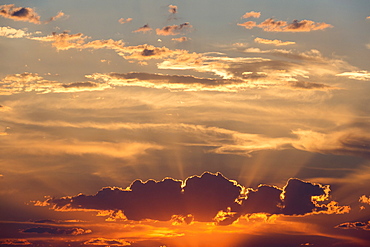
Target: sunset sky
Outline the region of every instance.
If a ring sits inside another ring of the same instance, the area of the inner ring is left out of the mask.
[[[230,0],[175,0],[171,1],[129,0],[32,0],[0,0],[0,246],[87,246],[210,247],[321,246],[370,246],[370,0]]]

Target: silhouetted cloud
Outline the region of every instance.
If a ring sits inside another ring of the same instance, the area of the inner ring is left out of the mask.
[[[0,244],[4,246],[10,246],[14,245],[19,246],[23,246],[32,245],[32,243],[25,239],[2,239],[1,241],[0,239]]]
[[[336,226],[335,227],[335,228],[344,229],[349,230],[347,229],[362,230],[366,230],[370,231],[370,221],[366,221],[368,222],[348,222],[340,224]]]
[[[258,37],[253,40],[257,43],[265,44],[269,44],[277,46],[283,46],[295,44],[297,43],[290,41],[283,41],[275,39],[276,40],[272,40],[260,38],[258,38]]]
[[[250,11],[252,12],[248,12],[243,15],[242,18],[248,18],[252,17],[255,18],[259,18],[261,14],[261,12]]]
[[[184,182],[170,178],[159,181],[149,180],[145,182],[138,180],[134,181],[127,190],[116,187],[108,187],[104,188],[94,195],[85,195],[81,194],[76,196],[48,199],[44,202],[38,202],[34,205],[52,205],[53,209],[58,211],[81,210],[93,210],[123,213],[125,217],[119,216],[119,218],[139,221],[145,219],[167,221],[175,218],[188,223],[193,220],[207,222],[215,221],[219,224],[229,224],[236,220],[240,215],[259,213],[270,214],[301,215],[317,213],[336,214],[342,214],[348,212],[349,208],[339,206],[333,201],[327,204],[322,204],[329,199],[330,187],[295,179],[289,179],[286,185],[281,189],[273,186],[263,185],[259,186],[257,190],[247,189],[246,195],[243,194],[243,187],[235,181],[227,179],[220,173],[215,174],[207,172],[202,175],[189,177]]]
[[[272,18],[269,18],[264,21],[258,24],[256,22],[250,21],[243,23],[239,24],[239,23],[236,25],[243,26],[248,29],[250,29],[254,27],[258,27],[268,32],[308,32],[318,30],[323,30],[327,28],[332,27],[332,25],[323,22],[321,23],[317,23],[313,21],[309,20],[305,20],[297,21],[299,20],[294,20],[290,23],[289,23],[285,21],[277,21]]]
[[[166,26],[161,29],[157,28],[156,30],[156,34],[159,35],[165,36],[172,35],[176,35],[181,33],[182,31],[182,30],[191,28],[192,26],[187,22],[179,25]]]
[[[118,21],[119,23],[124,24],[132,21],[133,19],[134,18],[130,18],[124,19],[126,18],[120,18]]]
[[[29,228],[21,231],[24,233],[34,233],[43,234],[45,233],[53,235],[73,235],[73,236],[91,233],[92,231],[88,229],[78,228],[71,228],[43,227],[36,227],[32,228]]]
[[[85,242],[84,241],[84,245],[93,245],[116,246],[129,246],[132,244],[124,240],[120,239],[114,239],[98,238],[94,238],[96,239],[91,239]]]
[[[146,25],[145,25],[141,27],[136,30],[133,31],[133,33],[137,33],[140,32],[144,33],[148,32],[152,30],[152,27],[151,29],[147,23]]]

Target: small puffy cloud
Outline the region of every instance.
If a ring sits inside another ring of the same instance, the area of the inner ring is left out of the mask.
[[[138,29],[133,31],[133,33],[137,33],[140,32],[144,33],[148,32],[152,30],[151,26],[150,28],[148,24],[147,24],[142,27],[138,28]]]
[[[19,29],[15,29],[8,26],[9,27],[0,27],[0,36],[10,38],[22,38],[30,36],[31,34],[26,32],[26,31]]]
[[[362,195],[359,200],[359,202],[366,204],[369,204],[370,206],[370,195],[368,198],[366,195]]]
[[[0,8],[0,16],[11,19],[17,21],[23,21],[37,24],[41,24],[40,17],[32,8],[24,7],[17,7],[13,4],[10,4],[6,5],[1,5]]]
[[[156,30],[156,34],[159,35],[166,36],[171,35],[175,35],[180,34],[183,30],[188,29],[192,27],[187,21],[186,23],[185,23],[178,25],[167,26],[162,28],[162,29],[157,28]]]
[[[253,11],[249,12],[246,13],[241,17],[245,19],[246,18],[251,18],[251,17],[255,18],[259,18],[261,14],[261,12],[258,12]]]
[[[258,37],[253,40],[257,43],[272,45],[279,46],[283,46],[296,44],[296,42],[288,41],[283,41],[275,39],[276,40],[272,40],[260,38],[258,38]]]
[[[54,235],[73,235],[73,236],[91,233],[92,231],[88,229],[78,228],[66,228],[48,227],[36,227],[32,228],[29,228],[22,231],[24,233],[32,233],[45,234],[43,233]]]
[[[118,21],[119,23],[124,24],[132,21],[133,19],[134,18],[130,18],[124,19],[125,18],[120,18]]]
[[[301,20],[303,21],[294,20],[290,23],[289,23],[285,21],[277,21],[272,18],[270,18],[258,24],[256,22],[250,21],[243,23],[239,24],[239,23],[236,25],[243,26],[248,29],[250,29],[254,27],[258,27],[268,32],[308,32],[318,30],[323,30],[327,28],[332,27],[332,25],[325,23],[317,23],[313,21],[309,20]]]
[[[362,230],[366,230],[370,231],[370,221],[366,221],[368,222],[348,222],[340,224],[334,227],[337,228],[342,229],[346,229]]]
[[[97,238],[93,238],[95,239],[91,239],[85,242],[84,241],[84,245],[90,245],[107,246],[130,246],[132,245],[128,242],[124,240],[120,239],[115,239]]]
[[[187,38],[188,37],[180,37],[178,38],[173,38],[170,40],[177,42],[185,42],[191,39]]]
[[[5,246],[13,246],[11,245],[20,246],[25,246],[32,245],[32,243],[25,239],[1,239],[0,241],[0,245]]]
[[[65,13],[64,14],[61,10],[57,15],[50,18],[48,22],[54,21],[65,16],[66,16]]]
[[[179,8],[175,5],[169,5],[168,8],[169,8],[168,11],[173,14],[177,13],[177,10]]]
[[[370,79],[370,72],[365,70],[361,70],[363,71],[344,72],[339,74],[337,74],[337,76],[346,77],[350,79],[366,81],[369,81]]]

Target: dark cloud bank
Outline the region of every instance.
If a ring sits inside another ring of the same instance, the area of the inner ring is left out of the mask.
[[[232,223],[241,216],[256,213],[292,215],[304,215],[314,213],[342,213],[339,206],[336,212],[331,208],[329,212],[329,204],[324,204],[328,199],[330,190],[328,186],[306,182],[293,178],[288,180],[287,184],[282,188],[266,185],[260,185],[256,190],[244,188],[236,182],[228,179],[219,173],[214,174],[207,172],[200,176],[192,176],[183,181],[167,178],[161,181],[149,180],[145,182],[136,179],[127,189],[115,187],[108,187],[104,188],[94,195],[88,195],[80,194],[76,196],[57,198],[50,198],[44,202],[39,202],[35,205],[52,205],[53,209],[58,210],[108,210],[114,212],[123,212],[128,220],[137,220],[150,219],[163,221],[174,220],[189,223],[194,220],[205,222],[216,222],[221,225],[226,225]]]

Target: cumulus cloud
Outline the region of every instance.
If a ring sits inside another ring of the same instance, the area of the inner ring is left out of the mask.
[[[24,233],[32,233],[45,234],[43,233],[54,235],[73,235],[73,236],[91,233],[92,231],[88,229],[78,228],[66,228],[48,227],[36,227],[32,228],[29,228],[21,231]]]
[[[6,27],[0,27],[0,36],[6,37],[9,38],[22,38],[30,36],[31,34],[26,32],[26,31],[19,29],[15,29],[8,26]]]
[[[328,200],[330,191],[329,187],[296,179],[289,179],[286,185],[282,188],[265,185],[261,185],[256,190],[244,188],[235,181],[228,179],[219,173],[214,174],[207,172],[199,176],[191,176],[184,181],[167,178],[161,181],[150,180],[146,181],[136,180],[126,189],[115,187],[108,187],[104,188],[94,195],[81,195],[58,198],[50,198],[43,202],[36,203],[36,205],[51,205],[54,210],[62,211],[79,210],[88,210],[122,212],[130,220],[136,220],[151,219],[165,221],[173,219],[182,220],[188,223],[193,220],[204,222],[216,222],[220,224],[229,224],[236,220],[239,216],[257,213],[293,215],[302,215],[318,213],[342,213],[349,212],[338,206],[339,210],[331,210],[333,202],[326,204],[321,203]]]
[[[275,39],[276,40],[272,40],[260,38],[258,38],[258,37],[253,40],[257,43],[265,44],[269,44],[277,46],[283,46],[296,44],[296,42],[288,41],[283,41]]]
[[[128,246],[132,245],[128,242],[124,240],[120,239],[115,239],[97,238],[93,238],[95,239],[91,239],[85,242],[84,241],[84,245],[91,245],[114,246]]]
[[[140,32],[144,33],[148,32],[152,30],[151,26],[150,28],[148,24],[147,24],[142,27],[138,28],[138,29],[133,31],[133,33],[137,33]]]
[[[156,30],[156,34],[159,35],[165,36],[172,35],[176,35],[180,34],[183,30],[187,30],[190,28],[192,28],[192,25],[191,25],[187,22],[179,25],[166,26],[161,29],[157,28]]]
[[[255,18],[259,18],[261,14],[261,12],[250,11],[252,12],[248,12],[243,15],[242,18],[248,18],[252,17]]]
[[[0,8],[0,16],[11,19],[17,21],[23,21],[32,23],[37,24],[41,24],[40,17],[32,8],[24,7],[17,7],[13,4],[9,4],[7,5],[1,5]]]
[[[359,202],[366,204],[369,204],[370,206],[370,195],[368,198],[366,195],[362,195],[359,200]]]
[[[169,8],[168,11],[172,14],[178,13],[177,12],[178,7],[175,5],[169,5],[168,8]]]
[[[124,19],[125,18],[120,18],[118,21],[119,23],[124,24],[132,21],[133,19],[134,18],[130,18]]]
[[[289,23],[285,21],[277,21],[272,18],[270,18],[258,24],[256,22],[250,21],[243,23],[239,24],[239,23],[236,25],[243,26],[248,29],[250,29],[254,27],[258,27],[268,32],[307,32],[319,30],[323,30],[327,28],[332,27],[332,25],[323,22],[321,23],[317,23],[313,21],[309,20],[305,20],[297,21],[299,20],[294,20],[290,23]]]
[[[370,72],[365,70],[361,70],[363,71],[344,72],[339,74],[337,74],[337,76],[346,77],[350,79],[366,81],[369,81],[370,79]]]

